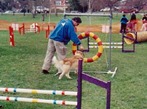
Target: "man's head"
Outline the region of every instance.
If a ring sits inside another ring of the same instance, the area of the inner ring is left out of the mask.
[[[74,26],[78,26],[81,22],[82,24],[82,21],[80,17],[76,17],[72,18],[72,20],[74,24]]]
[[[123,18],[124,17],[127,15],[123,14]]]

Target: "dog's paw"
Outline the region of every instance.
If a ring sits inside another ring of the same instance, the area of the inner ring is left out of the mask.
[[[62,78],[64,74],[62,72],[59,76],[59,80],[62,79]]]
[[[78,72],[76,71],[73,73],[78,74]]]
[[[66,78],[71,79],[72,79],[70,76]]]
[[[73,79],[69,76],[69,74],[64,75],[69,79]]]
[[[59,78],[57,79],[61,80],[63,78],[59,76]]]
[[[61,72],[57,72],[54,76],[57,76],[61,74]]]
[[[70,80],[72,80],[72,78],[67,78]]]

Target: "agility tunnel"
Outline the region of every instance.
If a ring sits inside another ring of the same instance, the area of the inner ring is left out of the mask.
[[[144,32],[131,33],[127,33],[125,37],[124,35],[124,41],[128,44],[138,43],[142,42],[146,42],[147,40],[147,31],[142,31]]]

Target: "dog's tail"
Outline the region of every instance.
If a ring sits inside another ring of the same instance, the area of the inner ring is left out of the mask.
[[[53,64],[57,67],[62,65],[63,63],[63,61],[59,61],[55,55],[52,60],[52,64]]]
[[[52,63],[57,65],[59,62],[56,57],[55,55],[52,60]]]
[[[60,72],[62,68],[63,62],[58,60],[55,55],[52,60],[52,64],[54,64],[54,66],[58,69],[58,73],[56,74],[62,73]]]

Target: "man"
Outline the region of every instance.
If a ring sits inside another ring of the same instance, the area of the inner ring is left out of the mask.
[[[143,31],[147,31],[147,14],[144,14],[143,18],[142,19],[142,26],[140,30]]]
[[[125,14],[124,13],[120,21],[121,22],[121,26],[120,33],[126,33],[126,28],[128,20],[129,19],[127,19]]]
[[[63,60],[66,56],[67,48],[66,46],[70,40],[76,44],[79,45],[79,49],[83,50],[84,49],[82,45],[81,44],[80,40],[79,40],[77,35],[75,31],[75,26],[78,26],[81,22],[82,24],[82,21],[80,17],[75,17],[71,19],[63,19],[59,22],[55,28],[51,33],[49,36],[49,39],[48,46],[46,54],[42,68],[42,73],[47,74],[49,74],[49,72],[48,72],[51,66],[52,59],[56,51],[58,59],[59,60]]]
[[[131,16],[130,20],[127,25],[128,29],[130,29],[129,32],[131,32],[135,33],[137,30],[137,19],[134,11]]]

